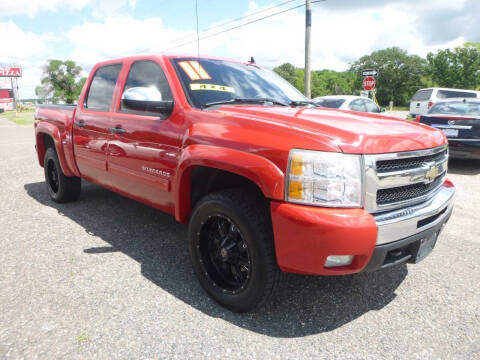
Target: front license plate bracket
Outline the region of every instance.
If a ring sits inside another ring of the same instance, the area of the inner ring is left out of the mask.
[[[431,253],[434,248],[436,244],[439,233],[439,230],[428,236],[412,244],[410,249],[412,254],[411,262],[416,263],[420,262],[424,259]]]

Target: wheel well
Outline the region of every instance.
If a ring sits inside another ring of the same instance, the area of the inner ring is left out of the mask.
[[[201,166],[197,166],[192,170],[191,177],[191,189],[190,194],[191,208],[193,209],[196,203],[207,194],[221,190],[233,188],[241,188],[251,192],[255,192],[259,194],[263,197],[263,194],[260,188],[252,181],[244,177],[227,171]]]
[[[43,166],[43,160],[46,152],[48,148],[52,148],[55,149],[55,145],[52,137],[51,136],[44,133],[41,133],[37,135],[37,149],[40,162],[41,166]]]

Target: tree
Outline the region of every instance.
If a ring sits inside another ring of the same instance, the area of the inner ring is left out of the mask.
[[[427,55],[428,67],[428,72],[433,82],[436,86],[443,87],[470,89],[476,89],[480,84],[480,43],[467,43],[462,47],[458,47],[452,50],[448,49],[440,50],[435,53],[430,53]]]
[[[304,70],[296,67],[290,63],[285,63],[273,69],[277,73],[303,93],[304,91]]]
[[[355,74],[348,72],[338,72],[331,70],[322,70],[318,71],[312,71],[311,76],[311,90],[312,98],[325,95],[338,94],[351,94],[359,92],[355,90],[355,82],[356,78]],[[300,92],[304,92],[304,68],[297,68],[293,65],[289,63],[286,63],[274,68],[274,71],[284,78],[299,90]]]
[[[365,69],[379,69],[379,75],[376,80],[377,96],[379,103],[386,105],[390,100],[399,105],[407,105],[415,92],[424,85],[424,76],[426,72],[426,61],[417,55],[408,55],[406,51],[397,47],[393,47],[373,52],[372,54],[361,57],[359,60],[351,64],[350,71],[356,73],[357,77],[356,81],[357,87],[361,87],[362,78],[361,71]]]
[[[76,65],[74,61],[69,60],[65,61],[57,60],[49,60],[47,65],[43,66],[43,75],[41,81],[43,90],[40,89],[38,95],[43,91],[45,98],[49,98],[54,102],[63,101],[69,104],[74,103],[78,98],[85,82],[87,78],[81,77],[82,68]]]

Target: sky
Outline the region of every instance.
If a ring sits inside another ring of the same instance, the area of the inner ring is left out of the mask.
[[[21,98],[35,98],[35,87],[40,84],[42,69],[49,59],[73,60],[85,70],[85,77],[95,62],[142,53],[197,53],[196,32],[195,0],[0,0],[0,64],[20,64],[23,69],[23,76],[19,81]],[[423,57],[429,52],[462,45],[465,41],[480,41],[480,0],[334,0],[312,1],[312,68],[342,71],[348,69],[348,64],[376,50],[396,46]],[[272,68],[287,61],[303,68],[304,60],[305,6],[300,7],[215,36],[210,36],[224,30],[304,4],[304,0],[198,0],[198,22],[200,41],[200,53],[245,60],[253,56],[257,63]],[[231,22],[242,16],[249,16],[239,21]]]

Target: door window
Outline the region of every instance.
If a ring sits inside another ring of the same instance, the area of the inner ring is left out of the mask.
[[[108,111],[109,110],[118,76],[121,70],[122,64],[115,64],[101,67],[97,69],[92,80],[85,102],[85,108],[92,110]]]
[[[380,113],[380,108],[371,100],[364,100],[367,112],[376,113]]]
[[[365,112],[366,110],[364,104],[364,100],[362,99],[359,99],[352,101],[350,105],[349,106],[350,109],[354,111],[360,111]]]
[[[167,80],[163,71],[159,65],[152,61],[137,61],[132,65],[127,78],[124,90],[124,92],[132,88],[147,88],[142,91],[146,94],[154,92],[159,96],[162,101],[173,100],[173,97]],[[124,111],[139,113],[143,111],[129,109],[122,103],[120,109]]]

